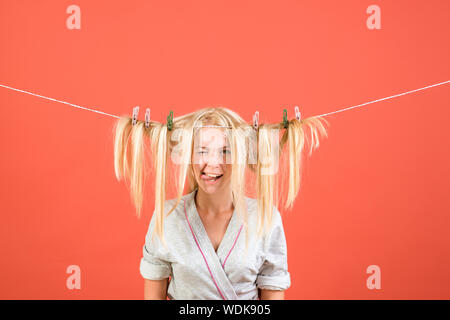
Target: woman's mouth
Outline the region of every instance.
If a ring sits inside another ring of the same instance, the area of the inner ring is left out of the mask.
[[[202,172],[201,177],[202,180],[206,183],[210,184],[214,183],[218,180],[224,175],[222,174],[211,174]]]

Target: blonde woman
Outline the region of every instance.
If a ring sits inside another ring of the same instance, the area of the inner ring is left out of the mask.
[[[234,112],[224,107],[210,107],[176,118],[168,117],[167,123],[134,121],[128,117],[121,117],[115,125],[115,170],[117,179],[129,179],[131,195],[139,217],[141,213],[147,158],[153,163],[155,207],[145,239],[139,271],[144,279],[144,299],[221,299],[225,300],[242,299],[284,299],[284,292],[291,284],[287,261],[287,249],[284,230],[278,204],[282,203],[285,209],[291,208],[300,188],[300,171],[302,159],[302,152],[310,134],[310,153],[319,146],[319,133],[327,135],[320,118],[299,119],[300,117],[275,123],[250,125]],[[167,200],[166,195],[171,189],[175,193],[173,199]],[[146,144],[151,156],[146,157]]]

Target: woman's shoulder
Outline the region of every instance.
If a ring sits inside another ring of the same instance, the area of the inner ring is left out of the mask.
[[[245,197],[247,204],[247,210],[250,216],[256,216],[258,211],[258,203],[257,199],[248,197]],[[282,218],[278,209],[274,204],[272,212],[272,218],[278,219]]]
[[[185,194],[187,195],[183,195],[177,203],[178,198],[167,199],[164,203],[164,211],[166,215],[165,218],[168,221],[173,220],[177,218],[184,217],[184,210],[185,200],[187,200],[191,194]]]
[[[245,198],[247,205],[247,210],[250,216],[251,215],[256,215],[257,211],[257,199],[248,197],[245,197]]]

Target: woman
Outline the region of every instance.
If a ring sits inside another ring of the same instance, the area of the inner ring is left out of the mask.
[[[309,126],[312,134],[311,152],[313,146],[318,147],[318,131],[327,134],[322,124],[317,118],[286,120],[282,123],[249,126],[237,113],[225,108],[207,108],[175,119],[169,118],[167,124],[152,122],[138,122],[132,126],[130,118],[122,118],[117,122],[115,146],[115,165],[117,178],[128,177],[131,181],[131,191],[139,216],[142,200],[142,187],[144,168],[144,136],[149,136],[155,172],[155,207],[145,239],[140,267],[140,272],[144,279],[144,295],[145,299],[259,299],[284,299],[284,292],[290,285],[290,275],[288,271],[286,242],[281,216],[275,205],[285,195],[285,208],[291,207],[299,188],[301,154],[306,138],[303,130]],[[175,181],[176,199],[165,200],[166,182]],[[285,144],[288,150],[288,157],[283,158],[288,171],[279,170]],[[256,192],[256,200],[244,195],[253,184]],[[282,190],[287,178],[287,193]],[[278,131],[285,129],[280,141]],[[131,140],[131,155],[127,146]],[[187,182],[187,193],[183,195]]]

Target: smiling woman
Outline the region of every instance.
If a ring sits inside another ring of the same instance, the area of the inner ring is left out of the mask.
[[[300,189],[301,155],[307,141],[306,133],[311,132],[310,153],[319,146],[319,134],[327,134],[320,118],[296,119],[273,124],[260,124],[256,127],[246,123],[238,114],[226,108],[218,107],[204,109],[173,119],[169,127],[165,124],[151,121],[148,127],[138,120],[133,126],[132,119],[125,117],[118,119],[115,130],[115,163],[116,177],[130,179],[130,189],[139,217],[142,205],[143,181],[145,157],[144,146],[147,138],[150,145],[155,179],[155,207],[145,239],[140,267],[141,274],[145,280],[144,298],[149,299],[238,299],[284,299],[284,290],[290,287],[290,276],[287,265],[287,249],[282,220],[278,207],[290,208]],[[166,187],[172,183],[175,187],[176,198],[166,200]],[[248,197],[247,193],[252,186],[257,198]]]
[[[197,151],[193,155],[193,169],[194,175],[198,184],[201,184],[204,190],[209,190],[209,193],[214,193],[214,190],[222,188],[230,183],[231,175],[231,165],[227,159],[230,152],[228,148],[226,136],[221,129],[205,127],[198,131],[194,139],[194,147]]]

